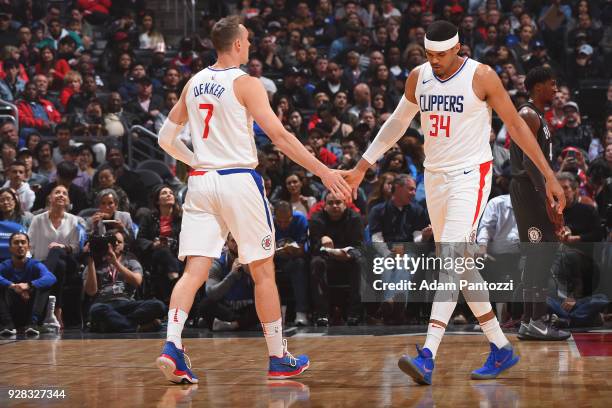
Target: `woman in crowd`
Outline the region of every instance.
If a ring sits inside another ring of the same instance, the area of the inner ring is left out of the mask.
[[[30,212],[22,210],[19,200],[13,189],[7,187],[0,189],[0,221],[10,221],[22,225],[27,230],[31,224],[33,216]]]
[[[92,180],[98,166],[98,164],[96,161],[95,154],[91,146],[87,144],[83,144],[78,147],[77,151],[78,153],[77,164],[79,168],[79,173],[85,174],[91,178]]]
[[[36,150],[37,145],[41,142],[41,136],[38,132],[34,132],[29,134],[26,136],[25,146],[30,152],[34,153]],[[37,163],[35,163],[35,167],[37,167]]]
[[[96,196],[101,191],[105,189],[113,189],[116,193],[118,201],[117,204],[117,210],[129,212],[130,210],[130,201],[125,191],[116,184],[116,179],[114,169],[109,165],[105,164],[100,167],[93,177],[92,190],[93,195]]]
[[[70,70],[64,77],[64,86],[60,93],[60,102],[63,108],[65,109],[71,96],[72,96],[81,92],[82,79],[81,74],[77,71]]]
[[[291,203],[293,211],[299,211],[306,215],[307,215],[310,209],[317,201],[312,190],[308,187],[307,191],[303,191],[304,184],[301,176],[296,172],[292,172],[285,178],[284,185],[277,188],[276,194],[273,194],[272,201],[284,200]]]
[[[307,132],[306,125],[303,120],[302,114],[298,110],[294,110],[288,114],[289,118],[287,128],[287,130],[293,133],[300,141],[304,142],[307,138]]]
[[[77,276],[77,262],[74,257],[79,249],[78,217],[65,211],[70,204],[67,188],[62,185],[57,185],[48,196],[48,210],[33,217],[28,233],[30,242],[32,257],[45,263],[47,267],[56,277],[57,281],[52,290],[52,294],[56,296],[56,303],[55,314],[63,329],[63,319],[62,315],[63,305],[63,294],[64,282]]]
[[[167,302],[171,293],[173,284],[178,280],[182,267],[177,258],[179,237],[182,217],[182,210],[171,187],[164,185],[157,188],[152,195],[151,212],[142,220],[135,245],[141,259],[145,260],[145,266],[151,270],[155,294],[160,299]]]
[[[70,67],[67,61],[63,59],[56,59],[56,52],[51,46],[45,46],[40,49],[40,62],[37,63],[34,68],[35,74],[42,74],[47,76],[50,84],[51,84],[51,89],[58,90],[63,86],[65,75],[70,71]]]
[[[369,213],[372,207],[376,205],[386,201],[391,197],[392,184],[397,173],[387,172],[380,176],[367,201],[367,213]]]
[[[149,11],[145,11],[142,16],[141,23],[141,33],[139,36],[139,49],[148,49],[152,50],[158,47],[165,47],[165,41],[162,33],[155,29],[154,22],[154,18],[153,13]]]
[[[289,112],[295,110],[290,99],[287,95],[276,93],[273,98],[272,104],[274,112],[276,113],[279,119],[284,125],[288,125],[289,116]]]
[[[376,116],[380,116],[381,114],[388,113],[389,111],[388,105],[386,101],[384,93],[380,91],[374,94],[372,98],[372,106],[375,110]]]
[[[55,177],[56,171],[56,167],[54,162],[52,153],[53,149],[51,142],[47,141],[42,141],[37,144],[35,152],[35,156],[37,165],[36,171],[37,173],[46,177],[50,180]]]
[[[89,234],[104,235],[110,230],[119,230],[123,232],[126,237],[134,238],[134,228],[130,213],[117,210],[118,200],[117,193],[111,188],[100,190],[96,196],[96,204],[98,211],[87,220],[87,230]]]
[[[133,61],[132,55],[128,52],[120,52],[116,60],[109,78],[109,88],[114,91],[118,89],[123,82],[128,80],[130,74]]]
[[[406,161],[403,154],[399,151],[391,151],[384,156],[381,163],[380,172],[383,173],[389,172],[400,173],[407,173]]]

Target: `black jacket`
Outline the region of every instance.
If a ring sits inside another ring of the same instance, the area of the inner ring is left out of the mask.
[[[361,248],[364,240],[363,237],[364,230],[361,218],[357,213],[352,210],[347,208],[341,218],[337,221],[332,221],[325,210],[315,213],[310,220],[309,225],[311,247],[311,252],[314,256],[319,253],[321,245],[320,241],[323,236],[328,236],[333,240],[335,248],[343,248],[351,246],[357,249]]]
[[[160,217],[158,211],[154,211],[142,220],[135,243],[135,251],[141,256],[150,254],[154,239],[160,237]],[[176,255],[178,251],[179,240],[182,218],[183,217],[179,216],[172,219],[172,231],[171,238],[173,239],[169,246],[171,251]]]

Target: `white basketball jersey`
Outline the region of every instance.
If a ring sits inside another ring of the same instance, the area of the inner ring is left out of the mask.
[[[239,103],[234,93],[234,79],[247,74],[239,68],[231,68],[219,70],[208,67],[197,73],[189,83],[186,96],[186,101],[192,142],[195,158],[194,167],[205,170],[214,170],[230,168],[254,168],[258,165],[257,154],[253,132],[253,119],[244,106]]]
[[[415,96],[421,112],[421,124],[425,140],[424,146],[425,158],[424,167],[431,171],[452,171],[477,165],[492,160],[492,154],[489,142],[491,126],[491,109],[485,101],[480,100],[473,90],[472,83],[474,75],[479,63],[467,57],[462,65],[455,74],[443,81],[435,76],[429,62],[420,66],[418,81],[415,91]]]

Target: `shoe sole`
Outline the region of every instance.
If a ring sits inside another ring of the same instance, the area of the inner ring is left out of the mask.
[[[300,370],[286,375],[277,375],[271,376],[273,375],[268,374],[268,379],[271,380],[281,380],[291,378],[298,376],[308,369],[309,367],[309,361],[307,364],[303,366]]]
[[[570,336],[571,338],[571,333],[566,336],[561,337],[557,337],[547,336],[535,334],[531,334],[531,333],[527,335],[530,337],[530,340],[541,341],[562,341],[567,340]]]
[[[508,366],[502,369],[501,371],[494,375],[493,374],[485,375],[476,374],[472,373],[471,375],[471,379],[474,380],[488,380],[497,378],[500,375],[518,363],[520,359],[520,357],[515,355],[513,359],[512,359],[508,362]]]
[[[431,385],[431,382],[427,382],[424,375],[422,373],[418,368],[418,367],[414,365],[410,359],[406,358],[400,358],[398,362],[398,366],[404,373],[408,375],[417,383],[421,385]]]
[[[190,378],[185,375],[178,376],[174,374],[176,367],[174,362],[168,358],[161,356],[157,358],[156,363],[157,367],[161,370],[164,375],[166,379],[173,383],[178,384],[198,384],[198,379],[194,378]]]
[[[517,334],[517,339],[523,341],[530,341],[539,340],[533,337],[528,334]]]

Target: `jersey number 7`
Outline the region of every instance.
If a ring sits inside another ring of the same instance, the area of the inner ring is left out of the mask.
[[[429,136],[433,137],[437,137],[439,130],[445,130],[445,137],[450,137],[450,121],[451,117],[450,116],[431,114],[429,117],[431,124],[430,129]]]
[[[209,122],[212,116],[214,107],[212,104],[199,104],[199,109],[201,110],[205,110],[206,112],[204,119],[204,124],[203,139],[205,139],[208,137],[209,129]]]

